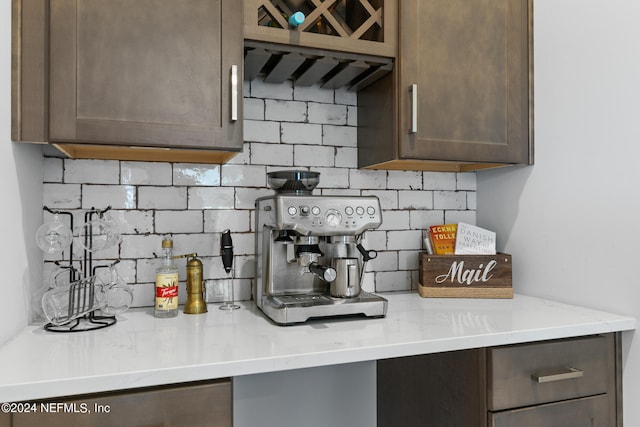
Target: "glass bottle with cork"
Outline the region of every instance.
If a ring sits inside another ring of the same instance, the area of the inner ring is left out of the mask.
[[[178,270],[173,260],[173,242],[170,237],[165,236],[162,241],[162,256],[160,265],[156,270],[155,299],[154,316],[160,318],[168,318],[178,316]]]

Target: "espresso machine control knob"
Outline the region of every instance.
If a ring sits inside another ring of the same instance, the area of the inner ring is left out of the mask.
[[[325,221],[328,225],[332,227],[336,227],[340,225],[342,221],[342,216],[340,212],[334,209],[330,209],[326,212],[325,217]]]

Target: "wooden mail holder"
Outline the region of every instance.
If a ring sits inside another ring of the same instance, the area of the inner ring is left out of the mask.
[[[511,255],[502,253],[494,255],[431,255],[421,251],[419,255],[419,294],[423,297],[485,298],[513,298],[512,277],[512,262]]]

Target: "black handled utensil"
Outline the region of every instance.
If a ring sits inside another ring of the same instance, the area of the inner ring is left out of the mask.
[[[227,274],[225,295],[223,304],[218,308],[224,310],[233,310],[238,309],[241,307],[234,303],[233,269],[233,243],[230,231],[231,230],[227,229],[222,232],[220,244],[220,248],[223,266]]]
[[[221,253],[223,265],[226,273],[228,274],[232,271],[233,257],[233,242],[231,236],[230,230],[228,229],[223,231],[221,238]]]

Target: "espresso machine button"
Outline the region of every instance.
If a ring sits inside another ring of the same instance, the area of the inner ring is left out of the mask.
[[[367,213],[370,215],[374,215],[375,213],[375,208],[371,206],[370,205],[367,209]]]
[[[300,214],[303,216],[309,216],[310,210],[311,209],[307,206],[300,206]]]
[[[351,206],[347,206],[345,209],[345,213],[349,216],[353,215],[354,211],[354,210]]]
[[[295,216],[297,213],[297,208],[293,206],[289,206],[288,209],[288,214],[291,216]]]
[[[325,220],[328,225],[332,227],[336,227],[340,225],[342,221],[342,216],[340,212],[334,209],[330,209],[326,212],[325,216]]]
[[[356,209],[356,214],[362,216],[360,215],[364,215],[365,210],[364,209],[362,206],[358,206]]]
[[[314,216],[316,216],[320,215],[321,211],[321,210],[318,206],[314,206],[311,211]]]

